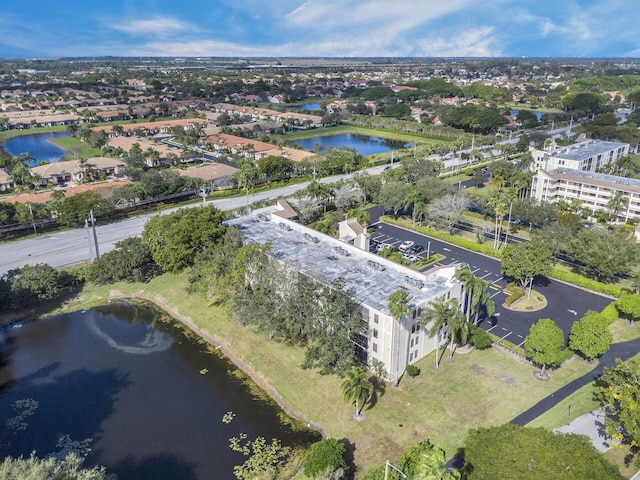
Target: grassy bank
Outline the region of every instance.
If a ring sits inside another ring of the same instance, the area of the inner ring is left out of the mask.
[[[75,137],[62,137],[49,140],[53,143],[64,149],[66,151],[72,150],[77,150],[84,159],[89,158],[103,156],[103,155],[100,149],[91,147]]]
[[[342,401],[340,390],[341,379],[335,376],[323,376],[314,371],[300,369],[304,350],[271,341],[229,320],[225,308],[215,305],[201,297],[186,293],[186,275],[162,275],[145,285],[120,283],[112,286],[87,286],[75,300],[67,305],[66,309],[75,309],[98,303],[109,297],[125,296],[145,298],[159,305],[174,317],[191,324],[242,368],[275,399],[297,413],[298,417],[322,428],[328,436],[348,439],[355,447],[355,461],[360,475],[389,459],[393,460],[418,441],[428,438],[452,455],[462,444],[468,428],[503,424],[566,383],[584,374],[593,367],[580,362],[571,362],[553,374],[550,382],[539,382],[533,376],[533,367],[520,362],[497,350],[475,351],[466,355],[456,355],[453,363],[443,360],[439,372],[431,368],[436,358],[433,354],[417,363],[423,372],[414,379],[404,379],[397,390],[388,385],[377,392],[372,406],[364,409],[365,420],[359,423],[352,420],[353,408]],[[478,368],[484,369],[482,374],[477,374]]]
[[[407,142],[412,142],[426,144],[436,144],[447,143],[447,139],[443,140],[442,138],[430,137],[424,135],[407,133],[401,133],[390,130],[347,125],[339,125],[331,127],[322,127],[313,129],[301,130],[281,135],[274,135],[273,138],[280,138],[293,141],[299,139],[350,133],[373,136],[383,138]]]

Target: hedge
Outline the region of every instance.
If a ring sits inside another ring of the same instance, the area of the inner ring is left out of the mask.
[[[619,317],[619,313],[616,307],[616,303],[617,302],[613,301],[601,311],[601,315],[604,317],[609,325]]]
[[[556,268],[552,268],[549,277],[564,281],[571,284],[597,292],[613,296],[617,298],[624,293],[624,290],[613,285],[609,285],[581,276],[581,275]]]

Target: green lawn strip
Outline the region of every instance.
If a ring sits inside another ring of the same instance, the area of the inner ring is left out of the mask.
[[[625,445],[620,446],[615,446],[603,453],[604,457],[611,463],[617,466],[621,474],[626,478],[631,478],[638,472],[638,468],[635,464],[633,459],[628,465],[624,458],[632,453],[629,446]]]
[[[83,158],[88,158],[104,156],[102,152],[99,148],[95,148],[88,145],[79,139],[75,137],[62,137],[49,140],[53,143],[68,151],[72,149],[76,149],[79,151]]]
[[[595,391],[593,383],[591,383],[582,387],[578,390],[568,397],[562,400],[556,405],[528,424],[527,427],[543,427],[550,430],[560,427],[569,423],[579,417],[599,408],[598,402],[594,401],[593,396]],[[597,362],[593,362],[593,368],[597,367]],[[573,361],[583,362],[577,359]]]
[[[101,301],[109,296],[125,295],[151,299],[176,318],[187,317],[197,326],[217,337],[224,349],[228,349],[255,371],[259,382],[271,387],[267,393],[277,392],[285,404],[309,420],[322,426],[328,436],[348,439],[356,445],[355,460],[361,474],[384,463],[385,459],[396,459],[413,444],[427,438],[453,455],[461,445],[469,428],[503,424],[568,382],[585,374],[591,367],[581,362],[572,362],[553,372],[549,382],[540,382],[533,377],[534,368],[497,350],[475,351],[466,355],[456,355],[452,363],[443,358],[439,372],[432,368],[435,358],[434,353],[417,363],[423,372],[414,379],[403,379],[398,390],[387,384],[383,393],[378,392],[375,405],[364,409],[365,421],[352,421],[353,408],[342,401],[340,390],[341,379],[335,376],[322,376],[315,371],[302,369],[303,350],[272,341],[228,319],[224,308],[213,306],[204,298],[186,294],[187,275],[167,275],[156,278],[144,285],[120,283],[110,286],[86,286],[75,304],[66,307],[76,309]],[[484,367],[484,373],[479,375],[471,372],[471,365]]]
[[[620,343],[640,338],[640,327],[635,322],[630,325],[628,321],[624,319],[619,318],[609,325],[609,329],[612,333],[613,337],[613,343]]]

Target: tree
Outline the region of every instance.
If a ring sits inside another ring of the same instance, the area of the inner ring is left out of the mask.
[[[612,232],[594,228],[592,229],[582,229],[573,240],[570,246],[571,255],[574,260],[584,265],[587,274],[592,276],[601,281],[608,281],[617,275],[626,274],[637,261],[640,256],[640,252],[633,236],[621,230]]]
[[[20,268],[12,269],[2,276],[2,280],[8,288],[9,300],[14,307],[22,307],[28,305],[32,305],[54,299],[63,295],[69,291],[75,282],[75,278],[63,271],[59,271],[47,264],[42,263],[33,265],[26,265]]]
[[[628,198],[624,196],[624,192],[620,191],[616,191],[607,204],[608,208],[613,220],[616,221],[620,214],[620,212],[628,206],[629,202]]]
[[[495,305],[490,296],[487,290],[488,282],[481,278],[477,277],[467,268],[462,268],[456,272],[456,278],[464,283],[465,295],[465,309],[467,316],[467,321],[470,321],[471,313],[474,312],[474,318],[473,325],[477,324],[480,311],[483,306],[485,308],[488,316],[492,316],[495,310]]]
[[[449,326],[449,321],[454,326],[458,324],[462,316],[455,298],[445,301],[442,297],[438,297],[435,301],[431,302],[423,311],[425,323],[429,325],[429,338],[436,337],[436,363],[435,368],[439,370],[439,348],[441,341],[440,337],[441,331]],[[454,342],[454,337],[449,330],[450,341]]]
[[[102,255],[89,265],[87,271],[87,279],[92,282],[97,283],[110,283],[122,280],[130,282],[146,282],[159,273],[159,269],[153,260],[149,247],[142,243],[141,237],[132,237],[116,243],[113,250]]]
[[[465,211],[471,202],[470,198],[465,193],[454,193],[434,200],[429,210],[431,219],[437,223],[441,223],[447,227],[450,233],[453,233],[455,224],[459,221]]]
[[[538,375],[540,379],[547,378],[545,371],[547,366],[558,366],[564,359],[563,349],[565,342],[564,334],[552,319],[541,319],[531,326],[529,335],[524,340],[526,357],[542,367]]]
[[[409,184],[398,182],[388,182],[381,186],[377,201],[386,210],[390,210],[394,213],[394,218],[397,218],[399,211],[404,207],[409,189]]]
[[[548,275],[551,269],[551,253],[547,246],[541,242],[535,241],[512,244],[504,249],[502,257],[502,272],[506,275],[518,280],[521,284],[524,290],[529,286],[529,296],[530,294],[534,278],[541,275],[545,276]]]
[[[419,456],[415,469],[414,480],[457,480],[461,478],[461,473],[457,470],[449,470],[447,466],[447,461],[444,450],[432,446],[432,449],[423,449]]]
[[[362,409],[373,393],[373,385],[368,377],[368,373],[359,369],[358,367],[354,366],[345,373],[346,379],[341,383],[341,388],[344,400],[350,403],[355,403],[355,417],[360,418]]]
[[[622,294],[615,303],[616,309],[627,317],[630,326],[631,325],[640,318],[640,295],[636,294]]]
[[[391,294],[388,299],[388,308],[394,320],[393,330],[395,331],[396,324],[400,326],[403,316],[410,313],[411,310],[408,303],[411,298],[409,294],[406,290],[398,290]],[[395,385],[399,385],[400,376],[399,371],[399,355],[400,347],[399,343],[400,335],[396,335],[397,340],[397,344],[395,347],[397,352],[397,356],[395,360],[395,372],[389,372],[390,374],[395,373],[396,377]]]
[[[636,448],[640,447],[640,370],[636,360],[622,363],[618,360],[617,364],[614,368],[605,367],[604,372],[596,382],[596,398],[604,408],[606,434],[615,441],[619,441]]]
[[[6,457],[0,465],[0,478],[7,480],[114,480],[117,478],[113,475],[108,475],[103,467],[82,468],[83,458],[73,454],[67,455],[63,460],[59,461],[52,457],[44,459],[40,459],[33,454],[28,458],[18,458]]]
[[[248,441],[244,444],[241,443],[247,438],[246,434],[240,434],[239,438],[233,436],[230,440],[230,448],[235,451],[241,453],[248,458],[243,464],[234,466],[234,474],[238,480],[269,479],[276,479],[281,468],[284,464],[291,451],[291,447],[283,446],[279,440],[274,438],[269,444],[264,437],[258,437],[253,441]]]
[[[341,476],[332,478],[341,478],[348,473],[349,468],[344,457],[346,452],[345,445],[334,438],[329,438],[312,444],[305,459],[304,470],[305,476],[314,479],[325,475],[329,472],[342,472]]]
[[[502,224],[505,216],[508,212],[507,202],[505,196],[500,189],[492,192],[489,201],[489,205],[493,208],[495,215],[495,228],[493,249],[498,249],[501,243],[501,238]]]
[[[191,266],[197,254],[216,244],[227,229],[221,225],[225,218],[225,214],[212,205],[197,207],[179,210],[171,214],[154,216],[146,224],[142,233],[142,243],[148,246],[155,262],[166,272],[176,273],[187,267]]]
[[[589,310],[582,318],[581,320],[573,324],[569,338],[569,348],[580,353],[590,361],[597,357],[601,356],[609,350],[612,339],[612,335],[608,328],[608,322],[600,313]]]
[[[473,429],[468,432],[464,445],[464,454],[466,479],[471,480],[496,479],[510,479],[545,480],[553,479],[574,480],[594,479],[605,480],[620,480],[624,478],[593,446],[587,436],[548,431],[543,428],[530,428],[509,424],[496,427]]]

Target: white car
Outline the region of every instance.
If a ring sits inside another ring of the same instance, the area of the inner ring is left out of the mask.
[[[406,250],[414,245],[414,242],[412,241],[408,241],[408,240],[403,242],[399,245],[398,250],[402,252]]]

